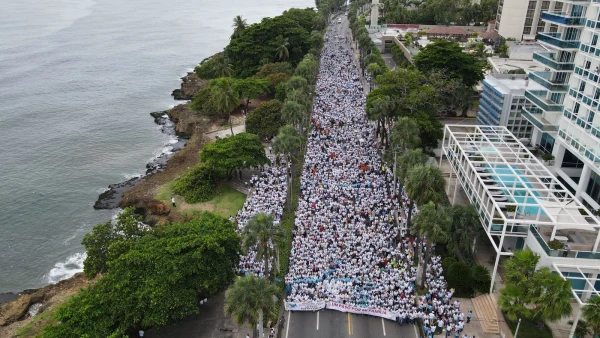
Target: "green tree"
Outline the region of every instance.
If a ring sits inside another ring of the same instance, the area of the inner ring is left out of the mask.
[[[476,54],[479,58],[483,58],[485,57],[487,53],[485,51],[485,46],[483,42],[479,42],[476,44],[475,51],[475,56]]]
[[[539,261],[540,257],[539,255],[530,250],[515,250],[511,258],[503,263],[503,266],[505,270],[505,279],[508,284],[518,285],[522,285],[531,278],[535,272],[535,269]]]
[[[216,193],[216,185],[218,176],[215,170],[209,167],[203,165],[199,165],[187,171],[178,179],[173,187],[173,192],[183,197],[187,203],[196,203],[209,201]]]
[[[239,278],[235,281],[234,285],[228,289],[225,295],[225,303],[224,312],[233,317],[238,326],[248,322],[253,331],[253,337],[257,338],[256,329],[257,325],[259,329],[258,337],[263,337],[264,316],[276,318],[277,313],[277,304],[275,300],[280,292],[277,287],[266,279],[260,278],[251,275]]]
[[[248,25],[246,20],[241,17],[243,16],[237,15],[233,20],[234,33],[233,34],[234,37],[240,37]]]
[[[592,331],[595,337],[596,335],[600,335],[600,297],[594,296],[587,300],[586,305],[582,309],[582,315],[588,325]]]
[[[446,202],[447,198],[445,194],[445,181],[442,173],[440,169],[436,167],[427,165],[429,166],[423,166],[413,167],[409,172],[406,180],[405,187],[407,193],[410,199],[409,209],[407,217],[407,224],[410,228],[411,217],[414,204],[421,206],[432,201],[435,204],[442,204]]]
[[[533,313],[533,317],[553,322],[568,316],[572,314],[572,308],[570,302],[571,292],[572,290],[570,281],[563,279],[560,275],[552,273],[547,267],[543,267],[534,274],[529,292],[531,296],[531,303],[535,304],[535,308]]]
[[[245,250],[248,250],[252,248],[256,249],[256,258],[264,260],[264,267],[263,276],[266,278],[272,279],[272,269],[270,269],[269,262],[270,258],[273,258],[279,254],[279,250],[277,248],[278,243],[280,243],[284,235],[283,230],[281,227],[274,225],[274,216],[270,214],[258,213],[249,219],[242,233]],[[279,259],[277,259],[277,264],[279,263]]]
[[[216,78],[217,76],[215,69],[215,62],[214,58],[208,58],[204,60],[199,64],[199,65],[194,68],[194,71],[200,79],[204,79],[208,80]]]
[[[511,284],[508,284],[504,289],[500,290],[500,296],[498,300],[498,304],[510,320],[515,321],[520,318],[529,318],[531,313],[530,309],[526,307],[527,303],[527,297],[525,288]]]
[[[413,149],[403,152],[398,158],[398,164],[397,175],[399,179],[401,184],[404,185],[408,176],[408,173],[415,167],[420,167],[425,165],[428,159],[428,156],[422,152],[422,149]]]
[[[236,82],[231,78],[220,78],[218,79],[212,80],[210,84],[213,88],[212,93],[212,97],[213,101],[216,105],[216,108],[223,114],[229,115],[229,122],[232,136],[233,135],[232,122],[232,118],[231,114],[236,107],[238,107],[240,102],[238,89],[237,91],[234,84]]]
[[[59,308],[56,315],[57,323],[45,328],[44,337],[58,338],[73,337],[121,337],[135,329],[152,327],[157,328],[182,319],[198,311],[198,299],[216,294],[232,281],[239,260],[240,240],[233,223],[217,215],[210,213],[204,213],[185,223],[176,223],[159,226],[132,243],[127,251],[109,261],[107,273],[96,283],[82,290]]]
[[[301,105],[294,101],[286,101],[283,107],[282,112],[282,117],[285,122],[292,125],[298,129],[301,134],[303,133],[302,126],[303,119],[305,115],[304,109]]]
[[[454,78],[461,78],[466,87],[473,87],[484,78],[484,72],[485,64],[475,56],[467,53],[464,53],[458,43],[451,42],[443,39],[440,39],[422,49],[419,54],[414,57],[413,61],[416,67],[423,73],[428,73],[434,70],[442,70]]]
[[[414,119],[407,117],[401,117],[394,125],[390,133],[390,141],[393,149],[397,149],[401,152],[404,152],[410,149],[414,149],[420,146],[421,141],[420,139],[418,125]]]
[[[284,61],[288,59],[289,57],[289,52],[288,48],[290,44],[289,43],[288,39],[280,35],[275,39],[274,43],[278,60]]]
[[[87,255],[84,264],[84,272],[87,278],[93,278],[97,275],[107,273],[109,266],[109,261],[117,258],[122,254],[136,241],[148,232],[148,228],[142,222],[142,217],[134,212],[134,208],[128,207],[118,214],[116,220],[96,225],[91,232],[85,235],[82,242],[86,250]]]
[[[268,139],[276,136],[280,128],[283,124],[282,113],[282,108],[285,106],[278,100],[272,100],[261,103],[256,109],[249,112],[246,122],[246,132],[258,135],[260,139]]]
[[[262,78],[266,77],[270,75],[283,73],[290,76],[294,74],[294,69],[290,63],[286,62],[277,62],[275,63],[270,63],[264,64],[256,75]]]
[[[217,77],[228,77],[232,75],[232,66],[229,62],[229,61],[225,56],[221,55],[214,58],[214,70]]]
[[[295,71],[295,75],[304,77],[308,83],[315,83],[318,72],[318,62],[312,54],[307,54],[303,59],[297,66]]]
[[[257,135],[250,134],[244,132],[236,135],[216,140],[215,142],[205,144],[200,154],[200,158],[201,162],[215,170],[222,172],[227,177],[231,177],[233,170],[243,168],[258,167],[270,163],[270,160],[266,157],[264,147]]]
[[[272,143],[273,152],[285,155],[286,159],[289,159],[291,164],[290,173],[290,178],[288,181],[288,187],[287,206],[289,210],[291,199],[291,193],[293,185],[296,164],[298,159],[297,154],[300,149],[302,138],[296,129],[290,125],[286,125],[280,128],[279,133]]]
[[[233,85],[235,89],[239,92],[239,97],[244,98],[246,102],[245,107],[247,113],[252,99],[255,99],[264,94],[267,93],[271,82],[267,79],[257,78],[246,78],[244,79],[235,80]]]
[[[411,232],[423,238],[428,238],[428,245],[425,251],[425,255],[421,265],[423,269],[422,271],[421,288],[423,290],[425,282],[428,261],[432,243],[445,243],[450,239],[450,235],[448,232],[451,226],[452,218],[448,208],[444,207],[437,208],[433,202],[430,202],[420,207],[419,213],[414,219],[414,223]]]
[[[474,242],[477,236],[481,236],[484,231],[476,209],[473,204],[465,205],[456,204],[452,206],[451,215],[452,213],[452,225],[450,230],[451,236],[451,240],[447,243],[447,247],[450,252],[455,254],[459,253],[466,258],[471,258],[474,250]]]

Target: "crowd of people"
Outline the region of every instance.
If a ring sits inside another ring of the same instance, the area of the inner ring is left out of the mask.
[[[425,332],[430,335],[440,330],[461,338],[467,317],[460,309],[460,304],[452,299],[453,290],[449,290],[442,273],[440,256],[431,255],[426,273],[427,295],[416,296],[418,274],[414,258],[416,251],[425,247],[406,234],[404,228],[410,200],[403,189],[394,189],[392,171],[381,159],[377,151],[378,143],[374,125],[367,120],[365,112],[365,96],[358,72],[346,39],[335,32],[333,25],[327,32],[316,87],[312,116],[300,186],[300,196],[295,221],[289,271],[285,279],[288,302],[311,302],[334,301],[355,306],[386,310],[396,313],[400,324],[414,324],[417,317],[423,320]],[[287,190],[287,168],[286,164],[276,165],[272,157],[273,164],[257,176],[253,176],[250,181],[251,195],[233,220],[237,223],[241,233],[249,218],[260,212],[274,214],[276,225],[282,216]],[[263,276],[263,260],[256,260],[255,251],[251,250],[240,260],[239,273]]]
[[[250,194],[236,216],[229,219],[238,225],[238,232],[241,234],[249,219],[253,216],[261,212],[274,215],[274,224],[278,225],[282,216],[286,200],[287,188],[287,183],[286,178],[288,169],[286,163],[282,160],[277,164],[273,155],[267,154],[271,161],[271,165],[267,167],[258,175],[253,175],[249,181]],[[256,259],[256,249],[250,249],[246,254],[241,256],[240,260],[238,273],[243,276],[250,273],[263,278],[264,270],[264,260],[260,259]],[[269,266],[273,267],[273,261],[272,257]]]

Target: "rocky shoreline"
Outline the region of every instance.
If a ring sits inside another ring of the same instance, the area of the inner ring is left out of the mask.
[[[166,169],[167,162],[174,154],[184,148],[187,142],[186,134],[177,134],[175,126],[171,120],[169,114],[170,110],[150,113],[153,118],[155,123],[161,126],[162,133],[175,137],[177,141],[175,143],[164,145],[168,151],[162,153],[151,162],[146,165],[146,170],[145,174],[125,181],[120,183],[109,185],[107,190],[100,195],[94,205],[94,209],[113,209],[119,207],[124,192],[129,190],[146,179],[150,176]]]

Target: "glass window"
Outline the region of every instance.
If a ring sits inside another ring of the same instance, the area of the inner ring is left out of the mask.
[[[584,164],[578,157],[573,154],[567,149],[566,148],[565,153],[561,167],[570,168],[583,168]]]
[[[598,35],[596,34],[594,34],[592,38],[592,41],[591,43],[594,47],[597,44],[598,40]]]
[[[554,143],[554,139],[551,135],[547,133],[543,133],[541,140],[539,145],[541,150],[547,153],[552,153]]]
[[[594,172],[592,172],[590,177],[586,191],[586,192],[592,199],[598,203],[600,203],[600,176],[599,176]]]

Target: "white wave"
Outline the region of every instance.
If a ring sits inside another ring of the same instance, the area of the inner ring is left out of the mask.
[[[54,267],[50,271],[47,276],[47,282],[53,284],[57,283],[62,280],[67,279],[78,273],[83,271],[84,261],[87,256],[85,252],[81,253],[76,253],[68,257],[64,262],[60,262],[56,263]]]
[[[123,174],[123,175],[125,178],[127,180],[138,177],[140,177],[144,174],[136,173],[132,173],[130,174]]]
[[[175,144],[179,142],[179,139],[178,139],[174,137],[168,140],[168,144]]]

